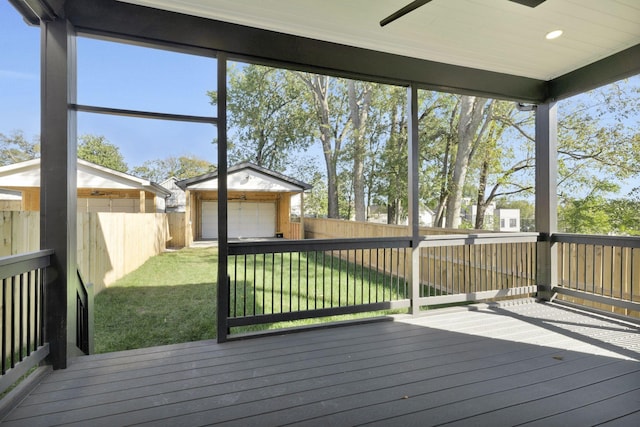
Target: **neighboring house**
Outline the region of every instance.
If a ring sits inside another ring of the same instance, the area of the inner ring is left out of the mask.
[[[494,213],[496,228],[500,231],[504,231],[519,232],[521,228],[520,223],[520,209],[496,209]]]
[[[171,195],[170,191],[153,182],[91,163],[84,160],[78,159],[77,164],[77,212],[127,212],[131,213],[142,212],[165,212],[165,199]],[[30,211],[40,211],[40,158],[0,167],[0,188],[20,193],[21,199],[19,210]]]
[[[159,184],[164,188],[165,188],[171,192],[171,194],[166,200],[166,212],[185,212],[186,204],[186,198],[185,191],[176,184],[180,181],[176,177],[171,177]]]
[[[495,212],[496,208],[495,203],[490,203],[486,208],[484,215],[484,229],[491,230],[495,228]],[[462,219],[466,221],[475,226],[477,216],[478,208],[476,204],[470,205],[468,201],[466,204],[466,208],[463,209]]]
[[[251,163],[244,163],[228,168],[228,222],[227,226],[229,238],[262,238],[279,236],[289,238],[289,232],[292,196],[300,195],[306,190],[311,189],[310,185]],[[194,239],[218,239],[218,171],[196,177],[176,182],[178,186],[186,191],[186,220]],[[300,206],[304,206],[304,199],[301,195]]]

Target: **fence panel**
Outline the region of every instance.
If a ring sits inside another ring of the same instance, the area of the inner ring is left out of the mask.
[[[184,212],[173,212],[166,214],[168,223],[169,231],[169,238],[168,246],[175,248],[181,248],[186,246],[186,240],[185,242],[186,232],[186,221]]]
[[[454,235],[444,236],[431,236],[421,241],[420,258],[420,303],[429,305],[497,298],[521,296],[536,293],[536,249],[537,233],[503,233],[505,234],[477,235],[469,235],[463,239]]]
[[[141,266],[147,260],[165,250],[169,236],[168,215],[160,213],[141,214],[137,213],[102,213],[77,213],[77,260],[78,268],[87,282],[93,284],[96,294],[113,282]],[[0,249],[0,256],[7,256],[39,250],[39,212],[0,212],[0,230],[2,234]]]
[[[558,244],[558,285],[554,290],[559,293],[559,299],[601,310],[634,317],[640,317],[640,239],[631,237],[593,236],[554,234],[551,239]]]

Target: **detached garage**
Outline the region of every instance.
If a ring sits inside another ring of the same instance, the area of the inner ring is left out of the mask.
[[[291,215],[292,198],[299,200],[301,212],[302,209],[303,192],[311,188],[308,184],[250,163],[242,163],[228,169],[228,238],[270,238],[278,236],[286,238],[298,238],[290,219]],[[191,230],[194,239],[218,239],[218,196],[217,171],[193,178],[177,182],[179,186],[185,190],[187,203],[186,212],[187,225]]]

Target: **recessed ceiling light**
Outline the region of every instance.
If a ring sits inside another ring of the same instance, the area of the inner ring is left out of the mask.
[[[563,31],[558,29],[558,30],[551,31],[545,35],[545,37],[547,40],[551,40],[555,39],[559,37],[563,34]]]

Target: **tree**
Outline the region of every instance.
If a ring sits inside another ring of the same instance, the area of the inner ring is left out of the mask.
[[[474,228],[483,230],[486,210],[496,198],[510,196],[533,190],[533,184],[521,183],[519,179],[523,171],[533,168],[534,162],[533,151],[534,138],[522,129],[526,125],[532,125],[532,114],[518,112],[513,102],[495,101],[493,104],[491,122],[487,133],[481,146],[479,157],[479,174],[476,199],[477,211]],[[514,146],[518,147],[518,153],[525,153],[524,158],[519,158],[515,151]],[[509,132],[515,126],[518,130],[513,136]],[[520,142],[519,136],[524,136],[524,141]]]
[[[328,210],[327,214],[329,218],[339,218],[338,173],[338,163],[340,159],[348,130],[350,117],[346,107],[347,103],[343,80],[322,75],[303,73],[296,73],[309,90],[308,104],[315,117],[315,122],[322,147],[326,169]]]
[[[39,139],[36,138],[31,142],[26,139],[22,131],[14,131],[10,136],[0,133],[0,166],[3,166],[33,159],[40,157],[40,146]]]
[[[303,93],[305,88],[293,72],[259,65],[248,65],[241,68],[235,68],[230,71],[227,95],[228,124],[230,129],[229,142],[229,159],[231,163],[249,161],[266,168],[283,172],[291,163],[292,154],[305,150],[312,141],[313,133],[309,131],[312,117],[308,111],[303,108]],[[217,93],[212,91],[207,93],[215,106]]]
[[[493,103],[484,98],[469,96],[462,96],[460,103],[460,112],[457,129],[457,147],[453,171],[447,197],[447,205],[446,226],[450,228],[457,228],[460,224],[460,213],[463,190],[469,165],[482,139],[491,119],[490,111]]]
[[[608,201],[606,209],[610,218],[610,230],[621,235],[632,235],[636,236],[640,235],[640,200],[636,197],[629,199],[614,199]]]
[[[86,134],[80,136],[77,150],[77,157],[84,160],[121,172],[127,172],[128,168],[123,156],[120,152],[119,147],[107,141],[105,137]]]
[[[353,168],[352,172],[354,199],[355,221],[366,221],[365,202],[365,179],[364,175],[365,159],[367,149],[366,138],[367,122],[374,84],[366,82],[357,82],[353,80],[347,81],[348,95],[348,99],[352,129],[352,140]]]
[[[157,159],[146,161],[143,164],[132,169],[132,174],[143,177],[155,182],[161,182],[170,177],[174,177],[180,180],[195,177],[215,170],[215,166],[211,163],[194,155],[184,155],[179,157],[172,156],[162,159]]]

